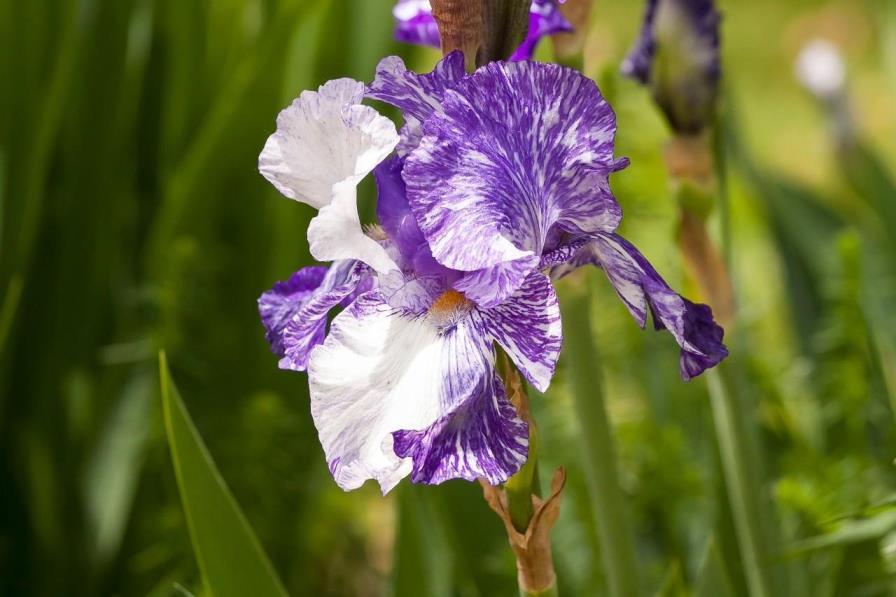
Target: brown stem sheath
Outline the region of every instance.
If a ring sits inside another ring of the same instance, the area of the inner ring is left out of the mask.
[[[468,69],[478,63],[479,56],[486,44],[486,25],[485,0],[431,0],[433,15],[438,25],[441,42],[441,48],[444,55],[456,50],[461,50],[466,58]]]
[[[731,329],[734,317],[734,301],[732,285],[725,263],[709,236],[703,220],[686,210],[681,210],[678,237],[679,244],[688,272],[696,282],[703,297],[710,305],[718,322],[727,330]]]
[[[480,478],[486,500],[505,525],[510,545],[516,556],[520,591],[531,593],[538,593],[547,591],[555,585],[556,581],[552,557],[550,533],[559,515],[560,499],[566,480],[565,469],[559,468],[553,475],[550,494],[545,501],[533,494],[532,499],[534,513],[525,533],[521,533],[515,528],[509,512],[506,494],[502,489],[492,486]]]
[[[502,60],[508,58],[525,36],[528,26],[529,0],[431,0],[433,14],[439,29],[443,55],[455,50],[460,50],[464,53],[467,69],[471,70],[493,60]]]

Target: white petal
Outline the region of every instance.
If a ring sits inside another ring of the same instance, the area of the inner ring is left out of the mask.
[[[349,259],[361,261],[381,273],[399,269],[381,245],[364,233],[358,215],[356,196],[356,186],[351,180],[336,185],[332,202],[321,208],[319,213],[308,225],[308,239],[311,253],[318,261],[331,261]]]
[[[392,122],[369,107],[360,105],[364,92],[364,84],[350,79],[337,79],[322,86],[318,92],[305,91],[288,107],[281,112],[277,119],[277,131],[269,137],[259,158],[259,170],[283,195],[320,209],[332,201],[334,185],[348,181],[356,184],[393,150],[398,142],[398,135]]]
[[[312,415],[332,473],[338,485],[346,490],[355,489],[371,478],[378,481],[385,494],[412,470],[412,460],[394,455],[392,432],[424,429],[452,410],[466,395],[463,389],[489,373],[493,357],[486,343],[475,341],[481,335],[465,331],[466,322],[462,319],[450,333],[440,333],[437,323],[432,317],[405,315],[388,306],[380,293],[374,291],[360,297],[334,320],[329,337],[312,353],[309,372]]]

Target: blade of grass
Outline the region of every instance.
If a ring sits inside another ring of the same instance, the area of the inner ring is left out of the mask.
[[[694,597],[734,597],[735,593],[724,561],[721,554],[716,545],[715,540],[711,538],[707,546],[705,556],[699,574],[694,592]]]
[[[24,285],[43,210],[45,190],[53,145],[63,114],[78,52],[79,33],[77,17],[82,7],[80,2],[63,3],[64,10],[60,11],[59,46],[43,92],[41,96],[33,131],[24,148],[18,148],[23,154],[19,162],[23,171],[16,177],[10,176],[8,198],[11,203],[14,197],[19,207],[19,220],[5,228],[4,245],[0,245],[0,265],[0,283],[9,285],[15,277]],[[18,301],[8,303],[14,318]],[[4,213],[9,212],[4,204]]]
[[[583,464],[610,594],[614,597],[633,597],[640,593],[633,542],[630,533],[616,466],[616,454],[605,404],[598,354],[592,335],[590,311],[591,302],[587,287],[583,285],[577,288],[569,288],[561,296],[564,318],[565,354],[568,360],[575,413],[580,425],[580,436]],[[581,279],[569,281],[581,283]]]
[[[772,523],[773,515],[761,495],[759,456],[747,426],[752,419],[739,396],[731,391],[731,362],[727,362],[707,372],[707,381],[722,467],[748,588],[752,597],[770,597],[773,586],[767,558],[771,551],[763,526]],[[729,102],[727,109],[717,121],[716,134],[713,145],[713,158],[716,177],[719,182],[717,202],[723,210],[722,252],[730,275],[736,280],[733,269],[729,191],[728,186],[728,151],[730,145],[738,145],[735,135],[736,129],[731,118],[732,108]]]
[[[205,181],[213,177],[216,168],[220,167],[218,147],[231,144],[233,131],[240,129],[234,124],[242,115],[239,108],[248,100],[256,82],[266,74],[265,65],[271,64],[275,57],[284,54],[295,29],[310,12],[310,2],[288,2],[273,19],[273,24],[261,40],[256,50],[248,53],[230,76],[208,110],[208,114],[169,179],[162,204],[154,222],[148,254],[152,259],[162,254],[181,224],[187,219],[183,216],[191,209],[196,209],[196,199],[211,200],[200,190]]]
[[[750,592],[755,597],[768,597],[772,595],[768,572],[762,529],[760,497],[753,479],[749,445],[744,423],[747,418],[737,398],[729,389],[729,384],[725,376],[727,370],[723,367],[707,372],[708,386],[722,463],[723,472],[727,486],[745,573]]]
[[[286,592],[250,526],[216,467],[189,415],[171,378],[165,354],[161,353],[159,358],[160,378],[165,425],[181,498],[196,556],[206,589],[215,597],[273,596],[285,597]]]

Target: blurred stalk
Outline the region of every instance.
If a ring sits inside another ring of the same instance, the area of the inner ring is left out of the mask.
[[[749,418],[749,414],[745,413],[737,397],[729,390],[728,368],[724,365],[706,372],[716,432],[725,480],[727,487],[745,574],[751,595],[755,597],[767,597],[772,595],[767,571],[766,556],[762,534],[762,508],[760,492],[756,490],[757,484],[753,482],[751,456],[745,423]]]
[[[576,416],[580,426],[579,434],[583,464],[599,541],[603,566],[607,577],[609,595],[616,597],[631,597],[640,594],[634,547],[628,524],[616,463],[616,456],[603,394],[599,355],[593,339],[590,315],[591,300],[586,286],[581,279],[571,279],[579,285],[568,284],[566,293],[561,297],[564,320],[565,353],[568,359],[572,394]]]
[[[679,242],[688,271],[695,280],[704,299],[708,301],[729,336],[735,321],[733,290],[729,273],[731,255],[730,232],[724,229],[722,236],[724,245],[720,253],[714,246],[706,228],[706,219],[711,212],[716,198],[723,206],[723,226],[728,226],[724,145],[704,131],[701,135],[678,135],[666,148],[666,160],[678,200],[680,213]],[[753,450],[747,425],[752,416],[732,390],[729,363],[725,362],[706,373],[723,472],[750,594],[754,597],[772,596],[766,558],[770,551],[763,535],[763,504],[760,491],[755,488],[763,486],[755,476],[759,470],[757,453]]]
[[[18,307],[21,290],[27,279],[27,274],[40,225],[53,146],[66,105],[66,99],[78,55],[79,30],[78,17],[82,7],[80,2],[66,2],[57,16],[59,40],[45,86],[40,94],[34,116],[34,125],[14,156],[11,151],[3,167],[10,170],[2,182],[9,186],[4,190],[3,219],[4,233],[0,239],[0,287],[6,287],[3,301],[4,317],[8,314],[12,322]],[[17,214],[16,222],[7,221],[7,214]],[[0,352],[5,347],[0,342]],[[21,18],[21,13],[15,13],[16,17]],[[0,341],[5,341],[5,332]]]

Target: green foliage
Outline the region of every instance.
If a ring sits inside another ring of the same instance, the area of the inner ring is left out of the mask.
[[[251,595],[262,597],[284,597],[286,593],[249,524],[219,473],[210,454],[201,439],[171,378],[166,359],[163,352],[160,356],[160,382],[166,432],[193,546],[202,574],[204,587],[210,595],[219,597]]]
[[[273,569],[290,595],[513,595],[516,587],[514,564],[502,526],[473,485],[457,481],[438,488],[401,486],[385,500],[372,485],[345,495],[329,476],[309,413],[306,376],[279,370],[264,341],[254,305],[258,294],[310,261],[304,234],[313,210],[282,198],[256,173],[256,158],[279,110],[301,91],[341,75],[369,81],[380,57],[399,52],[416,70],[429,70],[439,52],[400,45],[391,38],[391,0],[46,0],[35,2],[0,1],[0,360],[0,595],[197,595],[219,549],[249,550],[220,572],[235,577],[223,593]],[[728,445],[749,455],[739,487],[755,504],[739,512],[718,444],[706,381],[679,382],[676,347],[668,335],[639,330],[599,271],[590,271],[582,304],[563,314],[570,336],[548,396],[529,395],[539,427],[540,478],[565,465],[569,477],[553,539],[560,595],[604,594],[618,569],[634,568],[643,595],[746,595],[756,571],[737,529],[761,525],[769,595],[891,595],[896,574],[894,520],[896,433],[896,210],[896,125],[893,121],[896,11],[890,2],[722,1],[725,100],[718,155],[726,159],[729,200],[708,219],[714,238],[729,245],[740,320],[728,336],[735,366],[728,389],[738,397]],[[632,166],[613,176],[613,188],[626,213],[622,232],[639,246],[672,286],[692,297],[674,240],[677,209],[661,152],[670,134],[645,89],[618,76],[618,62],[637,33],[641,2],[596,2],[584,64],[618,112],[617,154],[631,157]],[[790,63],[799,45],[812,36],[831,36],[846,48],[857,134],[850,145],[835,142],[819,107],[794,83]],[[195,428],[171,395],[168,423],[179,432],[180,479],[169,454],[165,419],[156,401],[158,350],[166,350]],[[608,516],[626,522],[633,562],[597,531]],[[361,219],[373,221],[373,185],[361,187]],[[224,538],[255,533],[271,560],[268,568],[252,541]],[[588,397],[600,395],[608,418],[603,423]],[[220,477],[209,471],[201,443],[214,455]],[[616,458],[594,463],[595,445]],[[246,519],[228,526],[238,502]]]

